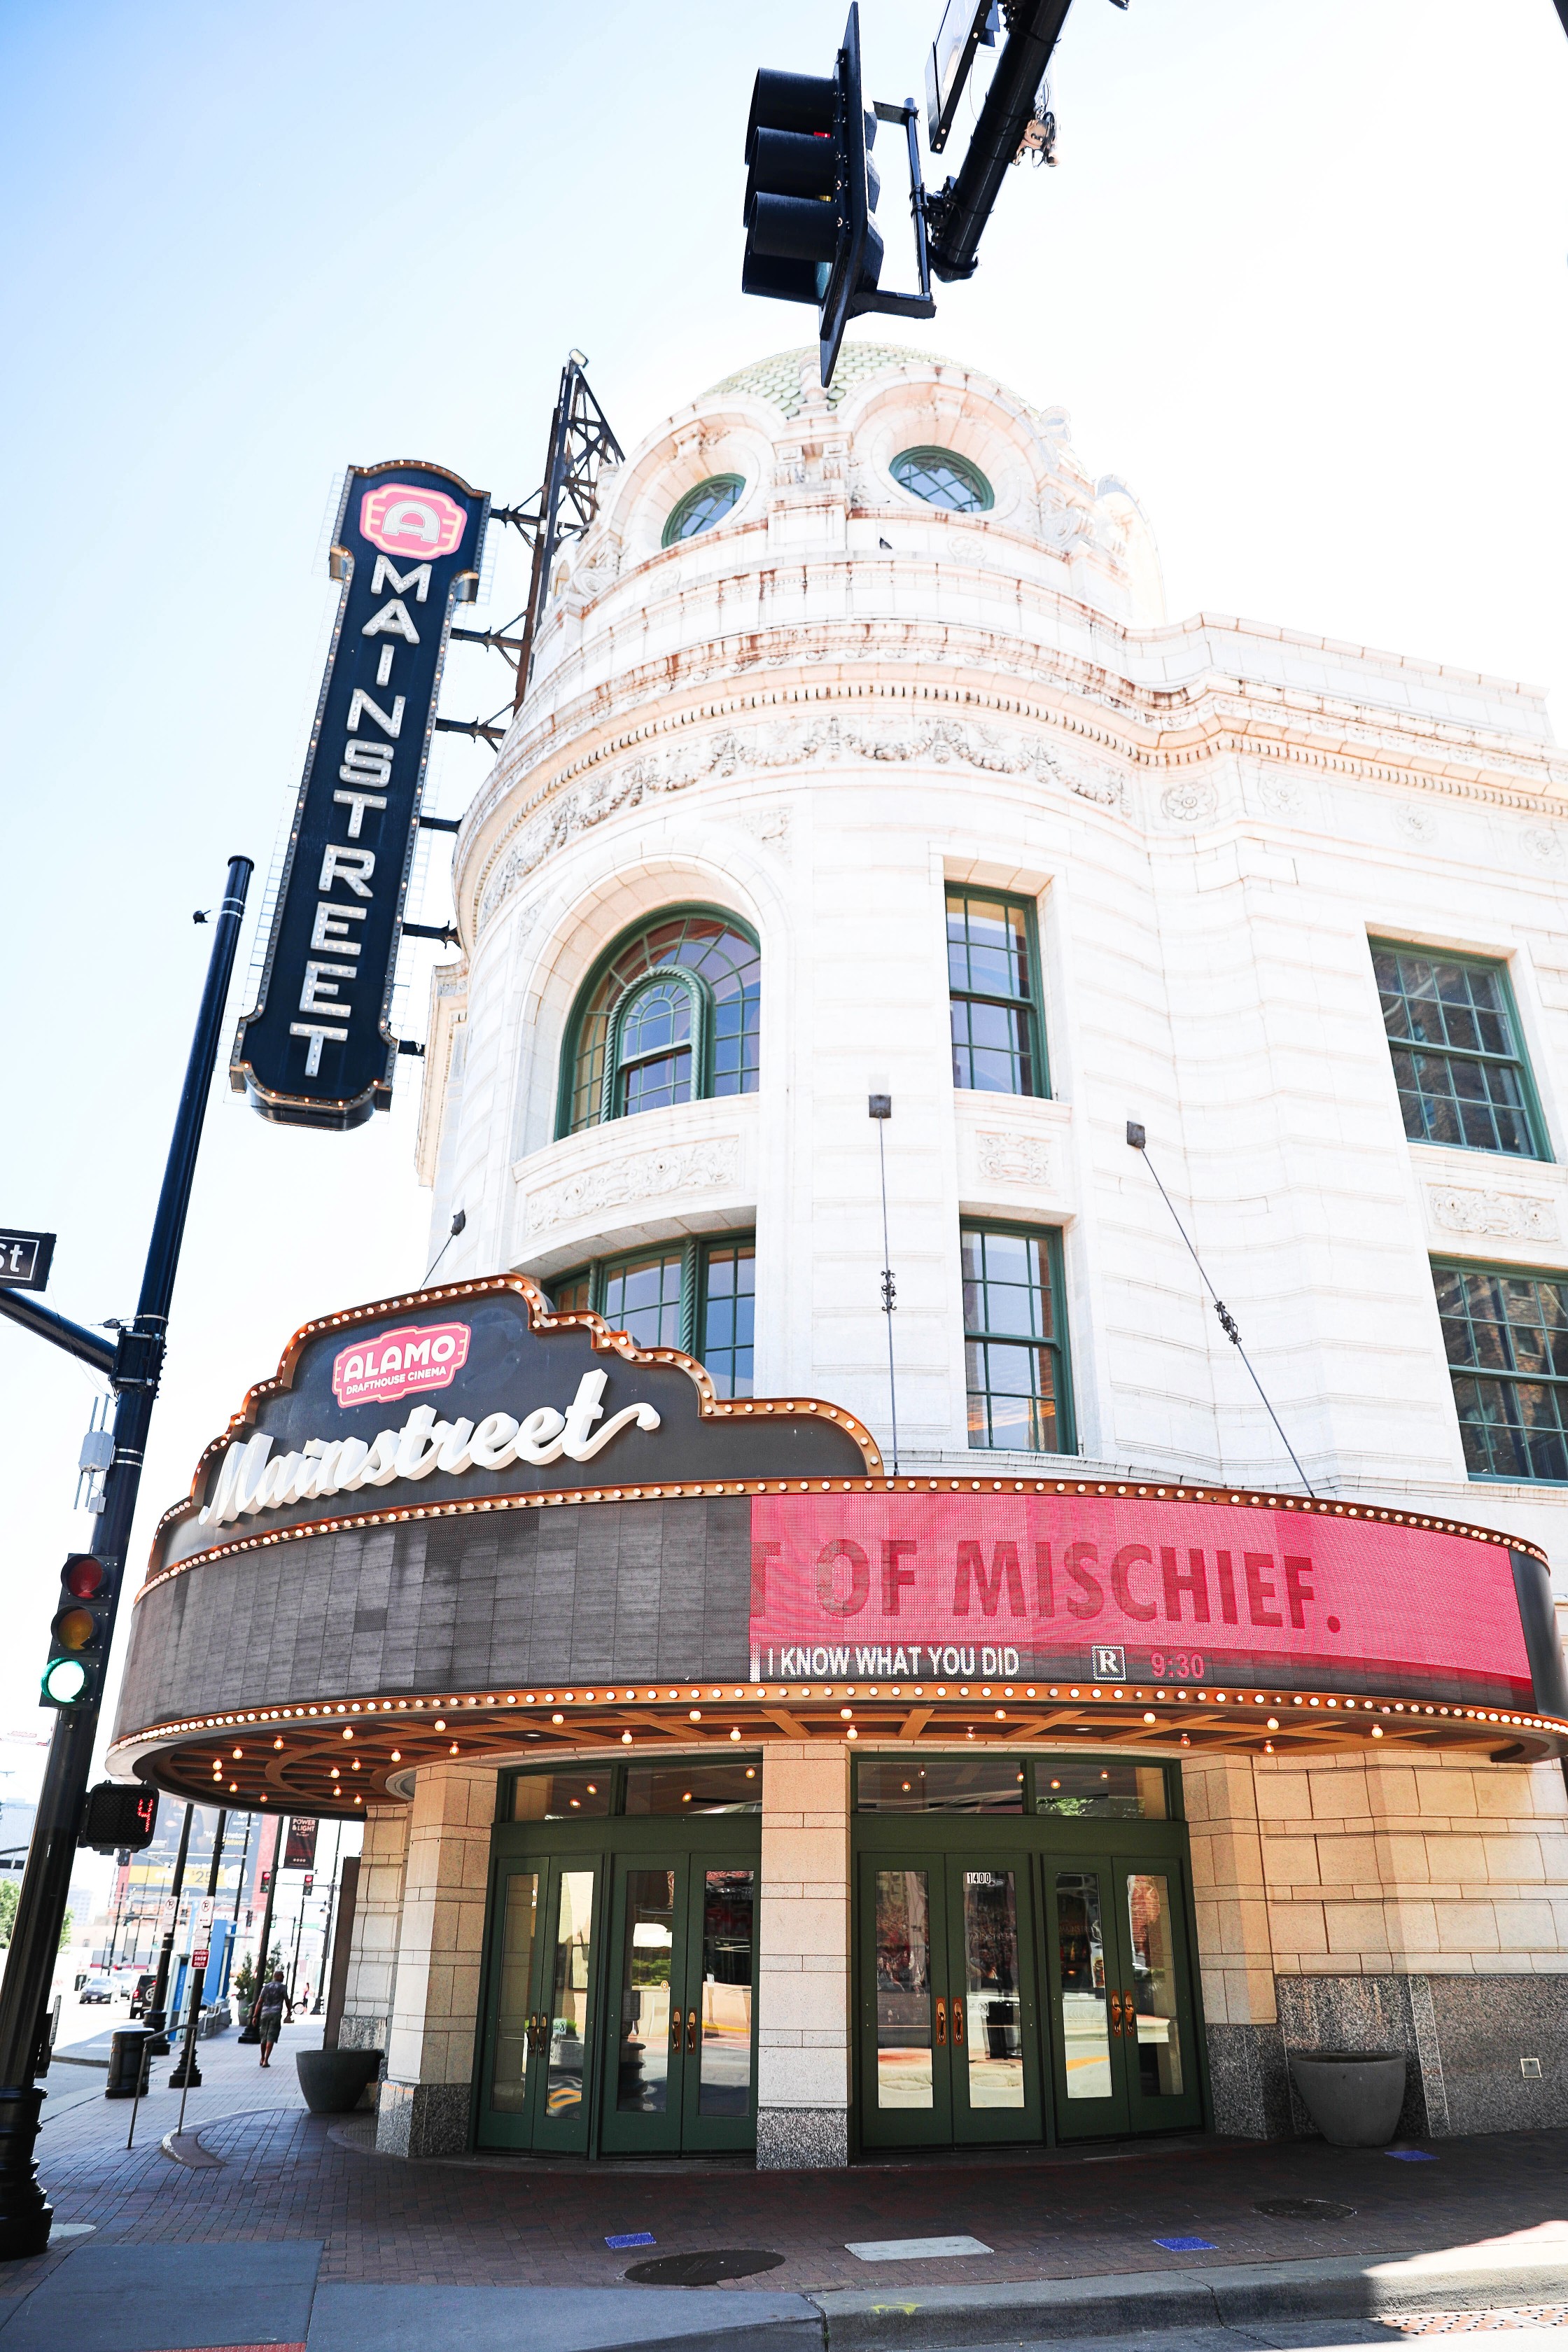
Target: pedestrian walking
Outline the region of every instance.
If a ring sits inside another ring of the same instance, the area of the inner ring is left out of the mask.
[[[260,2064],[264,2069],[269,2065],[270,2054],[279,2041],[285,2012],[291,2022],[292,2006],[289,2000],[283,1973],[280,1969],[262,1985],[251,2013],[251,2023],[259,2030],[260,2041]]]

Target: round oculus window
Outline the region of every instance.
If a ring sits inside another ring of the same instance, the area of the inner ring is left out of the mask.
[[[676,504],[664,525],[661,544],[666,548],[700,534],[715,526],[734,509],[745,488],[744,478],[728,473],[708,478],[689,490]]]
[[[994,503],[992,487],[978,467],[956,454],[934,446],[909,448],[894,458],[890,469],[894,480],[914,495],[941,509],[962,513],[978,513],[991,509]]]

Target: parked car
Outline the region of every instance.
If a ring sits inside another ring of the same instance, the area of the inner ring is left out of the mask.
[[[139,1975],[132,1991],[130,2015],[132,2020],[145,2017],[151,2006],[156,1978],[154,1971],[143,1971]]]
[[[115,1995],[110,1980],[106,1977],[100,1976],[89,1979],[80,1990],[79,1998],[82,2004],[110,2004]]]

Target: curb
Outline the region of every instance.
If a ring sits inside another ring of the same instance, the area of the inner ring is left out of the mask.
[[[1344,2258],[1026,2282],[986,2289],[937,2287],[894,2292],[853,2289],[819,2291],[810,2298],[822,2314],[826,2352],[950,2352],[950,2347],[1279,2321],[1363,2319],[1405,2311],[1478,2308],[1497,2302],[1562,2301],[1568,2283],[1568,2239],[1556,2257],[1479,2247],[1472,2256],[1422,2255],[1380,2262]]]

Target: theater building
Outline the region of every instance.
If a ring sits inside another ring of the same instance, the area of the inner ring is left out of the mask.
[[[657,427],[607,482],[595,527],[561,562],[531,689],[455,845],[459,954],[436,975],[418,1150],[440,1264],[432,1285],[363,1307],[329,1299],[245,1400],[219,1397],[191,1494],[162,1521],[137,1603],[112,1765],[184,1794],[364,1820],[343,2037],[385,2052],[378,2143],[410,2157],[479,2147],[588,2157],[753,2149],[759,2166],[833,2166],[892,2148],[1041,2144],[1200,2126],[1265,2137],[1307,2129],[1286,2069],[1291,2050],[1398,2048],[1410,2060],[1405,2129],[1434,2136],[1568,2120],[1568,1706],[1552,1600],[1568,1559],[1568,938],[1562,922],[1568,768],[1528,687],[1214,614],[1167,621],[1153,536],[1131,492],[1079,457],[1064,416],[957,362],[859,342],[825,397],[806,352],[748,366]]]

